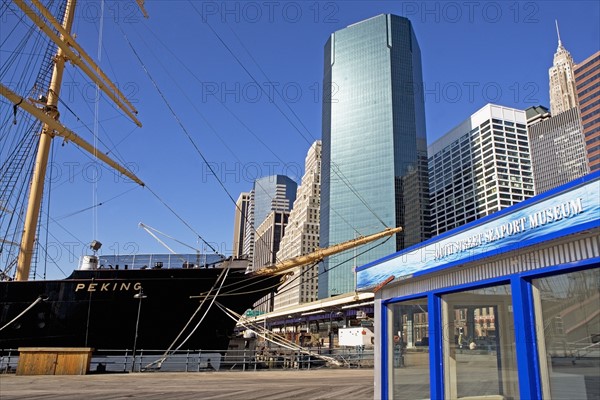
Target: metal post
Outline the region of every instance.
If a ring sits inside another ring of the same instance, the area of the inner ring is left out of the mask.
[[[133,343],[132,358],[133,356],[131,372],[134,372],[136,357],[136,351],[138,335],[140,315],[141,311],[142,300],[146,298],[147,298],[147,296],[143,294],[142,288],[140,288],[139,292],[133,297],[139,300],[138,307],[136,323],[135,331],[134,344]]]
[[[189,359],[190,353],[188,348],[186,355],[185,372],[189,372],[188,368],[189,366]]]
[[[333,311],[330,311],[329,326],[329,330],[328,334],[329,338],[329,354],[332,354],[333,346],[333,338],[332,319],[332,315]]]

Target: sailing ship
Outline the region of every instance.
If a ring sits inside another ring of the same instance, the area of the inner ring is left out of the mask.
[[[332,254],[397,233],[401,228],[387,229],[379,234],[359,238],[247,274],[248,260],[222,257],[202,265],[184,262],[178,267],[165,267],[159,263],[141,268],[123,266],[105,267],[99,265],[97,252],[102,244],[92,241],[90,247],[93,254],[86,256],[80,266],[65,279],[53,280],[29,280],[36,239],[50,144],[56,136],[73,143],[139,185],[145,185],[137,176],[60,123],[58,109],[64,64],[67,60],[75,64],[137,125],[141,126],[135,108],[77,43],[71,35],[76,0],[69,0],[53,14],[38,0],[14,0],[14,5],[56,44],[49,47],[52,52],[58,47],[51,64],[45,66],[52,74],[41,75],[34,87],[15,90],[1,83],[0,94],[3,99],[3,118],[20,127],[27,125],[23,141],[27,141],[29,149],[38,149],[35,164],[23,164],[26,154],[21,151],[10,152],[2,162],[3,196],[0,200],[1,225],[14,220],[22,223],[22,238],[18,244],[13,236],[0,238],[0,252],[3,264],[0,285],[0,349],[26,347],[91,347],[97,349],[127,349],[131,348],[166,349],[175,345],[189,349],[225,350],[237,322],[222,312],[222,308],[241,314],[266,295],[275,291],[283,274],[295,267],[316,262]],[[25,222],[20,221],[20,212],[8,201],[23,178],[30,187]],[[33,174],[24,174],[14,167],[18,164]],[[52,14],[63,15],[61,24]],[[18,249],[18,257],[11,257],[14,248]],[[144,13],[143,0],[136,0]]]

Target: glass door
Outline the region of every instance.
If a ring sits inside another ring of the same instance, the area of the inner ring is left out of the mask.
[[[443,353],[445,397],[449,399],[473,398],[500,399],[517,399],[519,395],[515,345],[514,323],[510,285],[502,285],[491,287],[454,293],[442,296],[443,334]]]

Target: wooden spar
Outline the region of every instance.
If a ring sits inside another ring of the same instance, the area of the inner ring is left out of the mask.
[[[30,7],[25,4],[23,0],[14,0],[15,4],[20,7],[23,11],[50,39],[56,43],[66,59],[81,68],[84,73],[97,84],[99,88],[113,100],[115,104],[124,112],[140,127],[142,126],[141,122],[136,118],[137,111],[129,101],[122,93],[109,79],[104,73],[75,41],[67,30],[60,26],[58,22],[37,0],[32,0],[33,4],[37,7],[45,18],[49,21],[53,28],[59,31],[61,35],[60,37]],[[71,47],[77,51],[75,54]]]
[[[306,265],[320,261],[324,258],[341,252],[376,240],[388,236],[398,233],[402,231],[402,227],[397,227],[395,228],[387,228],[383,231],[372,235],[359,237],[345,242],[322,249],[318,249],[311,253],[286,260],[273,265],[263,267],[252,273],[256,275],[272,275],[284,273],[293,268]]]
[[[0,95],[5,97],[18,106],[29,113],[37,119],[46,124],[52,137],[57,136],[64,138],[65,142],[70,141],[124,175],[138,184],[144,187],[144,184],[138,177],[109,157],[85,140],[40,109],[28,99],[24,99],[2,84],[0,82]]]

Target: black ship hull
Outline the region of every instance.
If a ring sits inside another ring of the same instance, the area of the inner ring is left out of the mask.
[[[91,347],[97,350],[133,349],[137,322],[138,328],[137,349],[166,350],[183,329],[202,302],[201,294],[209,292],[223,270],[219,268],[177,269],[115,270],[106,269],[74,271],[68,279],[49,281],[0,282],[0,328],[4,326],[24,311],[40,297],[45,298],[0,332],[0,349],[24,347]],[[177,345],[185,338],[204,315],[202,323],[181,348],[199,350],[226,350],[236,322],[225,314],[215,303],[205,315],[211,299],[209,298],[183,333]],[[216,302],[238,313],[242,314],[262,297],[274,290],[279,281],[278,277],[253,277],[246,274],[243,268],[231,268]],[[134,297],[141,289],[144,295],[142,299]]]

